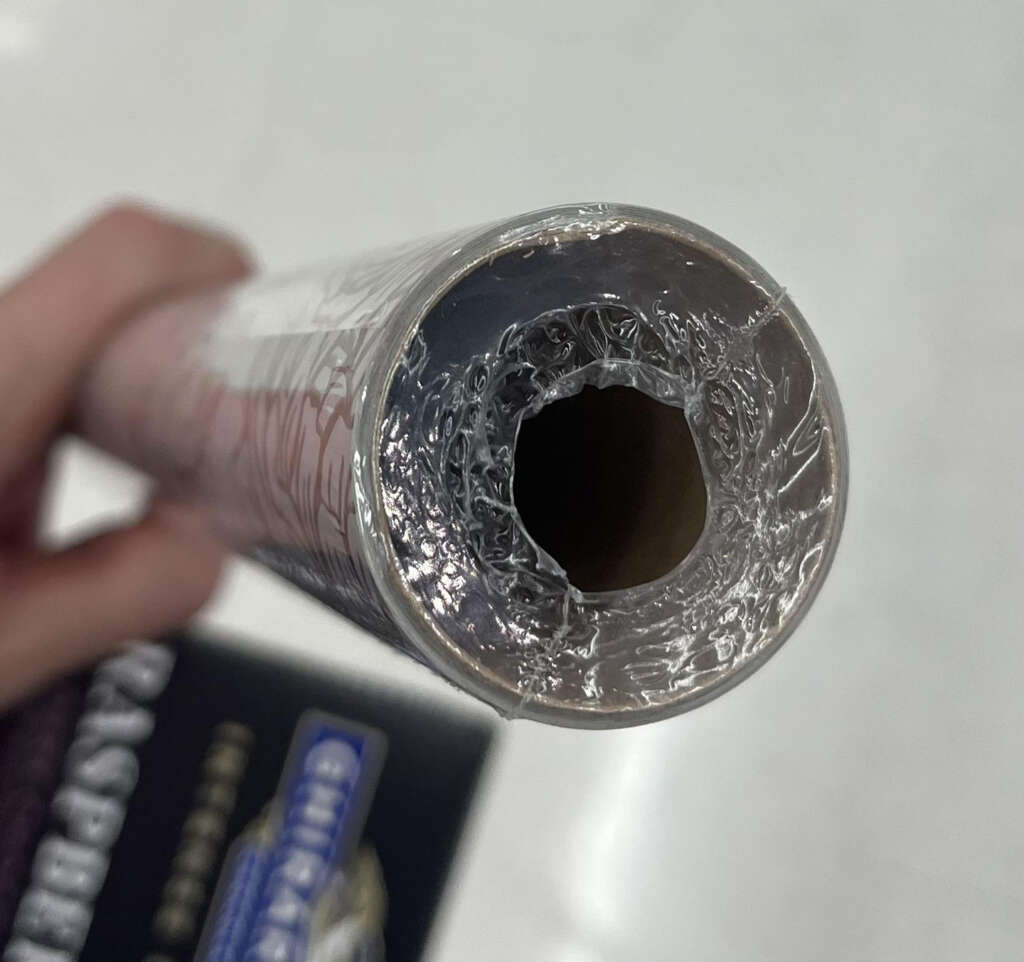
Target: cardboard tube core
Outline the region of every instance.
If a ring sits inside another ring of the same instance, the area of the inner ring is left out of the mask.
[[[660,402],[633,388],[617,386],[600,389],[588,385],[576,395],[553,402],[522,422],[515,451],[514,501],[529,535],[564,568],[572,585],[584,592],[602,592],[629,588],[658,579],[673,570],[695,546],[704,527],[707,508],[707,491],[697,450],[683,410]]]

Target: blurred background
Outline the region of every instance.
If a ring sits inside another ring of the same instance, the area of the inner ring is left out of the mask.
[[[1024,956],[1024,648],[1021,618],[1024,524],[1021,507],[1024,221],[1021,170],[1024,147],[1024,6],[1018,2],[906,3],[532,2],[512,4],[239,0],[0,0],[0,277],[15,273],[41,246],[108,199],[132,195],[224,224],[250,241],[266,269],[274,271],[565,201],[614,200],[662,208],[701,223],[746,249],[786,286],[816,332],[840,385],[850,431],[852,482],[845,536],[822,597],[781,654],[737,690],[691,714],[637,730],[586,733],[505,722],[433,939],[430,962],[569,962],[711,960],[1018,959]],[[471,701],[254,565],[235,562],[204,622],[256,647],[282,649],[480,712]],[[138,508],[145,482],[114,463],[71,443],[65,448],[53,524],[63,537]]]

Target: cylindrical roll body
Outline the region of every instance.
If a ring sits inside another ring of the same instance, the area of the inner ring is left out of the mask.
[[[585,728],[633,724],[686,710],[729,687],[777,650],[816,595],[838,540],[845,502],[846,448],[839,400],[821,352],[784,290],[739,250],[693,224],[651,211],[605,204],[551,210],[277,279],[259,280],[155,308],[126,327],[93,367],[79,398],[77,418],[84,435],[180,494],[202,500],[223,537],[362,625],[507,713]],[[701,539],[688,557],[664,579],[616,592],[581,593],[523,528],[510,493],[516,440],[522,419],[586,386],[629,386],[684,411],[700,456],[708,493],[708,517]]]

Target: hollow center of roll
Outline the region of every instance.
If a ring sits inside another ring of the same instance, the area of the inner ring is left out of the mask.
[[[695,546],[703,529],[707,507],[707,492],[696,447],[683,411],[657,401],[630,387],[586,387],[578,394],[549,404],[521,424],[515,452],[514,500],[527,533],[564,568],[572,585],[585,592],[617,591],[652,581],[672,571]]]

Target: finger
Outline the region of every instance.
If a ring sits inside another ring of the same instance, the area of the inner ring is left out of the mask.
[[[46,486],[48,459],[48,452],[43,451],[27,465],[21,468],[18,474],[6,487],[0,500],[0,550],[7,552],[23,552],[31,550],[37,542],[40,515]]]
[[[66,409],[80,374],[114,329],[142,307],[175,293],[229,282],[249,273],[249,260],[237,243],[221,234],[179,223],[137,206],[125,205],[113,208],[92,221],[0,297],[0,408],[4,413],[5,429],[0,455],[0,485],[9,480],[17,466],[41,448]]]
[[[144,520],[132,527],[104,533],[59,554],[33,559],[10,573],[0,603],[0,709],[54,676],[88,663],[125,640],[154,637],[182,624],[204,603],[215,586],[225,552],[190,508],[165,502],[156,504]]]

